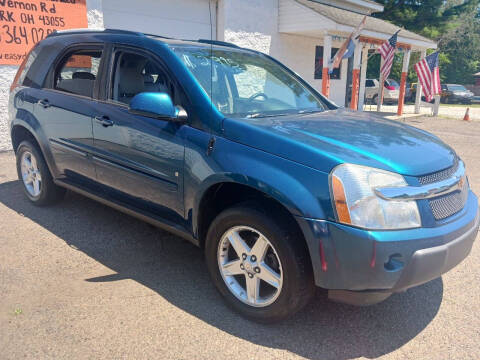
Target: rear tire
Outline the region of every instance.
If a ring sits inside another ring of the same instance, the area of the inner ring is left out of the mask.
[[[378,95],[374,95],[372,99],[372,104],[377,105],[378,103]]]
[[[207,265],[213,282],[228,304],[243,316],[259,322],[268,323],[280,321],[296,313],[311,300],[315,289],[311,264],[307,247],[297,229],[288,221],[275,221],[282,216],[273,216],[258,205],[246,204],[233,207],[221,212],[210,226],[207,236],[205,251]],[[253,281],[256,285],[257,290],[251,298],[248,286]],[[265,249],[261,260],[257,248]],[[236,265],[235,269],[230,271],[231,264]],[[255,246],[261,242],[268,245],[262,246]],[[271,278],[272,269],[276,277]],[[225,273],[225,265],[230,269]]]
[[[22,184],[26,196],[34,205],[41,206],[49,205],[57,202],[64,197],[66,190],[54,184],[53,179],[47,165],[41,152],[37,146],[28,141],[22,141],[18,147],[16,153],[16,161],[18,177]]]

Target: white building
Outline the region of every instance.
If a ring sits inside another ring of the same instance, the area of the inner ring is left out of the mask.
[[[318,90],[322,92],[322,67],[315,69],[321,62],[323,53],[327,56],[328,52],[324,48],[338,48],[346,38],[362,20],[364,15],[383,11],[383,6],[371,0],[177,0],[173,2],[165,0],[138,0],[133,8],[130,0],[103,0],[104,24],[107,28],[133,29],[148,33],[174,37],[191,39],[206,38],[231,42],[241,46],[261,51],[278,59],[294,70]],[[387,22],[369,16],[360,38],[366,50],[377,47],[380,43],[392,36],[399,28]],[[351,77],[354,60],[343,60],[339,73],[330,82],[329,97],[339,105],[345,105],[347,83],[351,84]],[[399,46],[416,51],[424,51],[428,48],[435,48],[436,44],[430,40],[409,31],[403,30],[398,35]],[[358,70],[360,64],[361,47],[357,51]]]
[[[328,84],[323,73],[322,64],[326,64],[332,48],[339,48],[343,42],[362,20],[365,15],[383,11],[383,6],[370,0],[174,0],[138,0],[134,2],[130,0],[86,0],[89,11],[89,27],[100,27],[103,12],[103,24],[105,28],[125,29],[183,39],[210,39],[232,42],[240,46],[262,51],[278,59],[296,72],[318,90],[326,92]],[[339,105],[346,105],[346,89],[352,82],[352,74],[360,74],[360,82],[359,106],[363,103],[362,86],[365,82],[367,51],[376,47],[395,33],[398,27],[386,22],[369,16],[360,38],[361,43],[356,49],[355,56],[348,60],[343,60],[340,69],[331,76],[328,96]],[[398,34],[398,43],[402,50],[408,53],[403,62],[408,66],[410,51],[420,51],[424,53],[429,48],[435,48],[436,44],[432,41],[409,31],[403,30]],[[10,146],[6,126],[5,95],[0,102],[0,149]],[[0,67],[0,89],[6,96],[9,84],[15,71],[15,67]],[[362,70],[358,70],[362,62]]]

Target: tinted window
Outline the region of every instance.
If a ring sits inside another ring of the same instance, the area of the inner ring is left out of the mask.
[[[70,93],[89,97],[93,97],[93,91],[96,78],[97,78],[102,52],[98,50],[89,50],[87,51],[77,51],[69,54],[61,61],[55,72],[54,88],[58,90]]]
[[[37,56],[38,52],[37,48],[35,46],[25,58],[20,66],[18,71],[12,83],[11,88],[12,89],[18,85],[21,84],[25,86],[30,86],[32,82],[27,77],[27,73],[28,73],[31,66],[34,62]]]
[[[375,84],[373,80],[366,80],[366,87],[375,87]]]
[[[113,70],[110,93],[110,99],[126,104],[129,104],[132,98],[136,95],[143,92],[160,92],[169,94],[174,99],[173,88],[168,81],[166,76],[161,67],[148,57],[138,54],[120,51],[122,52],[116,52]]]

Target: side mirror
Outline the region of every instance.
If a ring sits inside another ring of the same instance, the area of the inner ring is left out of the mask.
[[[134,96],[130,103],[129,110],[132,114],[134,114],[152,118],[176,122],[185,122],[187,118],[187,113],[183,108],[174,106],[171,98],[167,93],[147,92],[143,92]]]

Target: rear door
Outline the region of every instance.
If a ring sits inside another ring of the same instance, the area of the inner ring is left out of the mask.
[[[169,94],[176,105],[181,105],[179,93],[162,65],[150,54],[136,48],[115,47],[112,52],[112,57],[109,63],[109,75],[105,81],[106,86],[104,104],[94,115],[93,126],[95,153],[94,160],[97,173],[97,179],[111,195],[122,201],[155,213],[164,219],[177,223],[183,219],[183,187],[184,145],[182,124],[136,115],[129,112],[129,103],[134,96],[142,92],[161,92]]]
[[[56,167],[61,176],[76,183],[94,180],[96,176],[94,166],[90,156],[93,143],[92,118],[96,111],[98,104],[94,99],[98,86],[99,70],[101,66],[103,50],[103,44],[77,46],[66,50],[54,63],[43,87],[35,92],[36,101],[34,111],[35,115],[40,121],[52,151]]]

